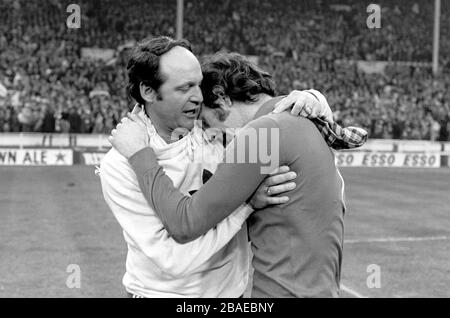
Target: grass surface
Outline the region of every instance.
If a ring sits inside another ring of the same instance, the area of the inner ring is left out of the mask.
[[[361,295],[368,297],[450,297],[450,204],[450,169],[419,169],[348,168],[341,169],[346,183],[347,205],[348,209],[345,222],[346,228],[343,263],[342,284]],[[368,288],[366,282],[369,275],[367,268],[371,263],[380,266],[381,288]]]
[[[121,281],[125,268],[126,249],[121,230],[103,200],[99,180],[94,174],[94,168],[82,166],[66,167],[0,167],[0,297],[124,297],[125,293]],[[412,169],[346,168],[341,170],[346,182],[347,212],[342,283],[350,292],[342,291],[343,298],[358,295],[369,297],[450,297],[450,205],[450,169]],[[77,264],[81,271],[81,288],[70,289],[65,285],[70,273],[65,271],[70,264]],[[366,282],[369,274],[366,267],[372,263],[380,266],[381,288],[368,288]]]

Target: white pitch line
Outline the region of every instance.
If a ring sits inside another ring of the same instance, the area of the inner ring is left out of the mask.
[[[340,289],[354,296],[354,297],[361,298],[369,298],[362,295],[348,287],[342,284],[340,285]]]
[[[394,242],[405,242],[426,241],[448,240],[450,240],[450,236],[430,236],[426,237],[395,237],[377,238],[359,239],[349,240],[345,240],[344,242],[345,244],[366,243],[377,243]]]

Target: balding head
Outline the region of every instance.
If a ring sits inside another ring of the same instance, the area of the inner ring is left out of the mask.
[[[187,51],[191,51],[191,44],[186,40],[175,40],[169,37],[163,36],[152,38],[153,39],[146,39],[138,43],[131,53],[130,56],[127,67],[128,75],[128,82],[127,86],[128,94],[140,104],[146,104],[140,93],[140,87],[141,83],[157,91],[163,82],[160,70],[160,61],[163,56],[175,47],[180,47]]]
[[[163,55],[161,56],[160,61],[160,73],[164,82],[169,76],[172,76],[181,78],[192,77],[189,75],[197,74],[201,73],[201,68],[200,64],[198,60],[192,52],[184,47],[179,46],[175,46]]]

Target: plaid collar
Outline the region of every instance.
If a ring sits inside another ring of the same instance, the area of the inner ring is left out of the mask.
[[[352,126],[343,128],[335,122],[331,123],[327,122],[324,118],[317,118],[311,119],[318,129],[329,146],[335,150],[350,149],[356,148],[361,146],[367,141],[368,135],[367,131],[361,128]]]
[[[319,130],[329,146],[335,150],[350,149],[356,148],[361,146],[367,141],[368,135],[367,131],[361,128],[351,126],[344,128],[335,122],[331,123],[328,122],[325,117],[311,118],[308,116],[307,118],[311,120],[316,126]],[[306,92],[312,95],[320,102],[322,102],[318,96],[313,92],[315,92],[321,95],[325,103],[328,105],[326,100],[321,93],[314,90],[306,90]]]

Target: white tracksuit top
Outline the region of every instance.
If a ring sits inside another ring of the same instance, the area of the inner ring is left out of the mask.
[[[245,221],[252,211],[248,206],[242,206],[204,235],[186,244],[179,244],[172,239],[160,220],[141,193],[136,176],[127,159],[114,149],[110,149],[101,162],[100,171],[101,186],[105,200],[122,228],[128,250],[126,264],[126,272],[123,278],[123,284],[128,292],[145,297],[240,297],[244,292],[248,283],[249,259],[249,249],[247,232]],[[215,173],[217,165],[221,160],[222,149],[212,143],[204,142],[201,129],[195,128],[183,138],[169,145],[159,136],[149,120],[145,116],[150,137],[150,144],[157,154],[160,164],[177,189],[186,194],[201,187],[203,168]]]

